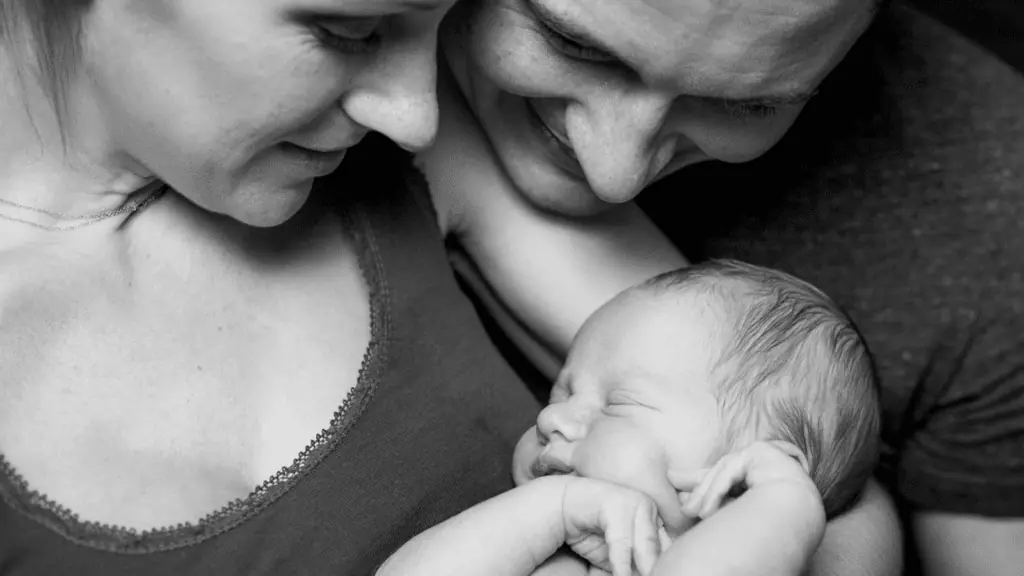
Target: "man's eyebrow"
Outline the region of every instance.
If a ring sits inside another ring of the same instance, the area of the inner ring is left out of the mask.
[[[556,31],[587,46],[612,55],[624,63],[630,61],[613,48],[596,38],[587,30],[563,15],[555,13],[542,3],[535,0],[528,0],[527,4],[544,22]]]
[[[697,97],[709,103],[716,103],[727,107],[748,108],[755,108],[759,107],[770,108],[792,106],[803,104],[810,100],[819,92],[816,89],[812,90],[765,96],[732,98],[728,97],[713,97],[709,96]]]
[[[552,28],[570,39],[610,55],[625,65],[635,68],[642,78],[646,75],[637,62],[593,36],[590,32],[564,15],[556,13],[537,0],[527,0],[531,9]],[[694,96],[708,103],[737,108],[773,108],[800,105],[812,99],[817,93],[817,89],[773,95],[745,97]]]
[[[432,11],[439,8],[440,4],[437,0],[391,0],[393,4],[413,10],[420,11]]]

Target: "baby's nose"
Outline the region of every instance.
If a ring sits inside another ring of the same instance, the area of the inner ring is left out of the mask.
[[[537,429],[541,444],[548,444],[552,439],[560,436],[565,441],[573,442],[582,438],[585,434],[585,428],[580,419],[568,402],[552,403],[542,410],[538,417],[537,424]]]

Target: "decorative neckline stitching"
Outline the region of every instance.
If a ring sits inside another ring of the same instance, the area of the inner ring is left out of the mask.
[[[355,387],[350,391],[334,414],[328,427],[320,431],[294,460],[258,486],[245,498],[237,499],[197,521],[145,531],[82,520],[75,513],[32,489],[0,452],[0,498],[13,509],[77,544],[106,551],[125,554],[143,554],[177,549],[197,544],[226,532],[253,518],[287,492],[321,463],[347,434],[371,401],[387,363],[387,354],[391,336],[390,297],[383,262],[369,221],[362,212],[355,208],[350,210],[337,210],[343,224],[351,233],[357,249],[359,265],[369,292],[370,320],[370,339],[363,357]]]

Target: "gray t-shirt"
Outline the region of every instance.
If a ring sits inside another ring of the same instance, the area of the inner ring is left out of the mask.
[[[827,291],[848,311],[865,336],[876,360],[883,390],[885,450],[881,474],[908,508],[1003,517],[1024,517],[1024,95],[1024,80],[1017,72],[928,17],[896,5],[858,49],[861,73],[848,73],[821,98],[777,151],[749,166],[699,165],[654,190],[641,202],[691,259],[731,257],[792,272]]]

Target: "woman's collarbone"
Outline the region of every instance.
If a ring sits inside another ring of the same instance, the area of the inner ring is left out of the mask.
[[[196,521],[196,511],[213,512],[209,505],[227,495],[238,499],[292,461],[327,424],[355,383],[369,336],[368,296],[351,246],[326,243],[295,266],[263,275],[243,261],[226,262],[216,247],[199,247],[189,258],[186,275],[180,267],[162,266],[156,254],[150,254],[151,268],[134,266],[132,276],[119,278],[112,286],[86,280],[76,287],[73,276],[0,292],[0,384],[12,401],[0,406],[6,425],[0,425],[0,449],[31,486],[87,519],[128,526]],[[119,497],[134,494],[140,499],[154,493],[154,482],[161,483],[167,498],[143,507],[152,517],[119,516]],[[19,450],[19,439],[31,438],[51,450]],[[81,454],[82,458],[60,460],[67,453]],[[75,485],[66,485],[60,478],[77,478]]]

